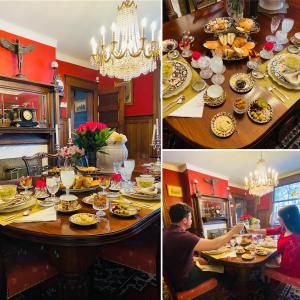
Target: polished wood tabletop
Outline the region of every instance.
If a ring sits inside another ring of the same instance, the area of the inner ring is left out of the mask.
[[[273,118],[269,123],[262,125],[253,123],[245,113],[240,117],[235,115],[237,122],[237,131],[231,136],[227,138],[218,138],[212,132],[210,127],[212,117],[219,112],[225,111],[233,113],[233,101],[244,96],[233,91],[229,85],[229,79],[233,74],[242,72],[249,73],[246,64],[246,60],[238,62],[224,62],[227,70],[224,74],[226,78],[223,87],[227,95],[225,103],[221,107],[213,108],[205,106],[202,118],[187,118],[169,117],[165,118],[166,125],[189,144],[194,147],[205,148],[247,148],[258,147],[274,133],[299,107],[299,101],[289,108],[281,102],[269,92],[263,92],[262,96],[270,103],[273,108]],[[203,28],[208,21],[217,17],[226,16],[226,11],[224,7],[225,0],[209,7],[165,23],[163,27],[163,39],[167,39],[171,38],[179,41],[184,31],[189,30],[195,39],[191,47],[192,50],[197,50],[204,54],[211,56],[208,50],[203,47],[204,42],[212,39],[212,35],[206,34]],[[260,25],[261,31],[251,36],[257,44],[255,51],[261,50],[266,37],[270,32],[271,15],[258,14],[257,20]],[[293,28],[289,34],[290,35],[300,30],[300,2],[296,0],[288,1],[289,7],[287,16],[294,19],[295,23]],[[261,89],[255,88],[250,93],[249,97],[253,99],[261,93]],[[211,79],[206,82],[211,85]]]

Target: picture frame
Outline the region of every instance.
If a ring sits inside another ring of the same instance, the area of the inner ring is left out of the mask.
[[[119,81],[115,82],[115,87],[124,86],[125,86],[125,93],[124,104],[127,105],[133,105],[134,103],[134,96],[133,92],[134,86],[133,80],[129,80],[131,81]]]
[[[179,186],[167,185],[167,187],[168,195],[174,197],[183,197],[182,188],[183,187]]]
[[[87,103],[86,99],[82,99],[74,101],[74,112],[77,113],[82,112],[86,112],[87,110]]]

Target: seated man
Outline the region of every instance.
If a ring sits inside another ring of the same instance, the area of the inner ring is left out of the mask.
[[[171,281],[174,288],[178,291],[188,290],[211,278],[216,276],[216,274],[211,272],[203,272],[196,266],[193,260],[194,251],[205,251],[217,249],[225,245],[232,238],[234,234],[238,234],[244,228],[243,224],[239,224],[233,227],[229,232],[222,236],[212,240],[200,238],[186,230],[191,227],[192,221],[192,208],[185,204],[176,204],[171,207],[169,213],[172,224],[169,229],[165,230],[163,234],[163,263],[164,269]]]

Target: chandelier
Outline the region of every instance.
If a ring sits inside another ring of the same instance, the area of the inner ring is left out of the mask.
[[[98,67],[101,75],[121,79],[128,81],[143,74],[146,74],[155,70],[157,66],[157,61],[160,55],[159,41],[160,37],[158,34],[158,39],[155,39],[155,33],[156,25],[153,21],[151,25],[152,35],[151,40],[147,39],[145,35],[146,19],[144,18],[141,23],[141,35],[139,28],[137,12],[137,5],[132,0],[125,0],[118,8],[116,22],[111,25],[112,35],[112,39],[111,43],[106,43],[105,38],[105,28],[103,25],[100,31],[101,35],[101,39],[98,45],[94,37],[91,39],[92,53],[90,60],[93,67]]]
[[[277,172],[273,169],[269,168],[267,169],[266,163],[264,159],[262,157],[262,152],[261,154],[261,158],[258,160],[257,165],[254,172],[250,172],[248,177],[245,177],[245,188],[248,189],[250,195],[256,196],[260,197],[273,191],[274,187],[278,184],[278,172]]]

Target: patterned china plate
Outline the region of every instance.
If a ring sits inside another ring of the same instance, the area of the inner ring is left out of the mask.
[[[37,200],[36,198],[31,196],[31,197],[27,198],[29,199],[27,200],[21,204],[17,205],[9,206],[4,209],[0,210],[1,213],[5,213],[17,211],[21,210],[26,209],[36,204]]]
[[[223,18],[218,18],[211,20],[207,23],[204,26],[204,32],[209,33],[222,33],[227,31],[231,28],[233,21],[233,19],[229,17],[221,17]],[[224,21],[224,28],[219,30],[214,30],[214,26],[216,26],[218,22],[221,22]]]
[[[120,191],[122,195],[133,199],[143,200],[154,201],[160,200],[160,194],[153,195],[149,195],[136,193],[130,193],[123,190]]]
[[[173,65],[173,69],[171,77],[171,79],[169,79],[169,85],[167,91],[163,94],[163,98],[168,98],[178,94],[188,87],[191,81],[192,77],[192,73],[191,69],[188,64],[178,61],[166,61],[165,63]]]
[[[69,219],[69,221],[74,224],[80,226],[89,226],[97,224],[98,222],[97,216],[93,214],[87,213],[79,213],[72,215]]]
[[[162,46],[163,52],[168,52],[172,50],[175,50],[178,46],[178,42],[176,40],[172,39],[167,39],[162,42]]]
[[[81,205],[79,203],[74,209],[70,210],[67,210],[63,209],[61,203],[60,203],[55,206],[55,207],[58,212],[65,213],[72,213],[80,210],[81,209]]]
[[[212,98],[207,95],[207,91],[205,91],[203,98],[204,99],[204,103],[209,106],[212,107],[216,107],[221,105],[225,102],[226,98],[226,95],[224,91],[223,95],[217,98]]]
[[[250,31],[243,30],[238,26],[239,24],[240,19],[238,19],[235,23],[234,21],[234,26],[237,31],[241,33],[256,33],[260,31],[260,25],[256,21],[252,19],[253,23],[253,25]],[[243,17],[242,19],[244,19]],[[245,19],[247,19],[246,17]]]
[[[252,116],[251,114],[253,110],[253,104],[258,100],[254,100],[254,101],[250,103],[249,107],[247,112],[250,119],[254,122],[260,124],[264,124],[269,122],[272,118],[273,114],[273,110],[270,104],[269,103],[267,108],[263,110],[264,114],[268,117],[264,120],[260,120]]]
[[[119,217],[126,218],[130,218],[138,214],[139,212],[137,208],[131,206],[127,211],[128,211],[128,214],[119,213],[113,210],[115,207],[115,206],[111,208],[110,211],[113,215],[115,215]]]
[[[229,81],[230,86],[232,89],[238,93],[246,93],[250,91],[253,87],[254,82],[250,75],[249,75],[245,73],[237,73],[233,75],[232,75]],[[238,80],[245,81],[246,85],[245,86],[241,88],[237,86],[237,82],[240,81]]]
[[[211,121],[211,129],[216,136],[223,138],[229,137],[230,136],[235,132],[236,128],[236,123],[235,119],[230,113],[226,112],[220,112],[213,117]]]

